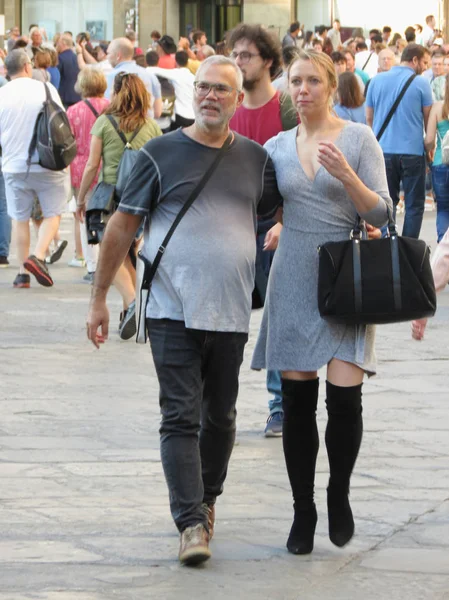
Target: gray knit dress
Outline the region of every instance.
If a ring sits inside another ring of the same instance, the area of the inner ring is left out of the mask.
[[[351,326],[330,324],[319,316],[317,300],[318,268],[318,246],[326,242],[348,240],[357,215],[354,205],[341,182],[329,174],[324,167],[320,167],[313,182],[306,176],[298,159],[296,147],[297,128],[271,138],[265,145],[274,163],[279,188],[284,200],[283,228],[271,269],[262,323],[252,362],[252,368],[286,371],[316,371],[334,358],[357,365],[369,375],[376,373],[375,338],[375,326]],[[393,207],[389,195],[383,154],[370,128],[364,125],[347,122],[334,143],[344,154],[349,164],[368,188],[379,195],[378,205],[370,211],[361,215],[370,225],[381,226],[387,222],[387,206]]]

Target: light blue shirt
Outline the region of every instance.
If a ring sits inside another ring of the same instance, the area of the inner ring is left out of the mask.
[[[107,89],[105,93],[106,98],[110,99],[113,87],[115,77],[119,72],[133,73],[137,74],[143,81],[148,91],[152,97],[152,105],[154,100],[161,98],[161,86],[156,76],[137,64],[133,61],[124,61],[116,65],[116,66],[107,76]]]
[[[340,104],[335,104],[334,109],[335,113],[342,119],[364,124],[366,124],[365,103],[363,103],[360,107],[352,108],[345,107]]]
[[[395,154],[424,155],[424,131],[423,108],[432,105],[433,101],[430,84],[425,78],[418,76],[413,81],[404,96],[379,142],[384,154]],[[414,72],[409,66],[396,66],[387,72],[379,73],[370,83],[367,94],[366,105],[374,110],[373,130],[376,136],[405,83]]]

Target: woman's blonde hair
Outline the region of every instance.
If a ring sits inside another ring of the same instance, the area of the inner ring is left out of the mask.
[[[107,83],[105,75],[99,68],[91,67],[85,67],[79,72],[75,86],[75,91],[84,98],[97,97],[103,97],[107,87]]]
[[[120,72],[115,76],[113,88],[114,93],[109,106],[104,112],[104,114],[111,114],[119,119],[119,127],[123,132],[128,133],[135,131],[136,127],[141,127],[146,123],[150,106],[150,95],[143,82],[137,74]]]
[[[449,75],[445,75],[445,92],[443,104],[442,109],[442,119],[449,119]]]
[[[288,69],[288,80],[290,80],[290,75],[292,67],[299,61],[308,61],[312,63],[315,68],[323,73],[328,84],[329,93],[329,97],[331,97],[337,88],[337,83],[338,79],[334,64],[329,56],[325,53],[312,50],[301,50],[298,55],[298,56],[290,65]]]

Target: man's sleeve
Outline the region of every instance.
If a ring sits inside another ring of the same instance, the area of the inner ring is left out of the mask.
[[[58,92],[56,88],[50,83],[46,84],[48,85],[52,99],[64,110],[65,110],[62,101]]]
[[[112,72],[107,75],[107,88],[105,92],[104,96],[106,99],[110,99],[113,83],[115,76],[115,72]]]
[[[422,107],[432,106],[433,102],[432,89],[430,83],[426,80],[423,78],[419,78],[417,79],[421,79],[420,84],[421,84],[422,96]]]
[[[374,108],[373,90],[375,89],[375,79],[371,79],[368,88],[366,98],[366,106],[370,108]]]
[[[263,177],[263,190],[257,208],[257,213],[261,218],[268,219],[272,218],[283,201],[282,197],[278,189],[275,168],[271,159],[268,155],[265,165]]]
[[[156,163],[145,146],[140,150],[135,164],[132,169],[127,183],[121,198],[118,210],[125,213],[146,217],[150,215],[151,211],[159,202],[161,191],[160,173]]]
[[[155,74],[149,73],[151,86],[152,88],[152,93],[154,100],[161,98],[161,84]]]

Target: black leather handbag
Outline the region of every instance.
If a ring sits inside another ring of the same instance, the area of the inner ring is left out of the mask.
[[[319,247],[318,307],[321,316],[331,323],[359,325],[395,323],[433,316],[436,310],[436,293],[430,263],[430,250],[423,240],[399,236],[391,214],[388,228],[390,236],[376,240],[368,240],[364,235],[364,227],[359,216],[349,240],[340,242],[328,242]]]

